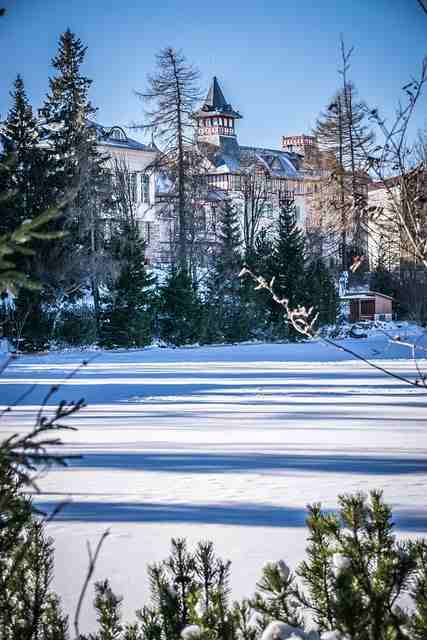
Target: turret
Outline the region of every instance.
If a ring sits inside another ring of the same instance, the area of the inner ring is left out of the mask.
[[[240,119],[242,116],[232,108],[232,107],[225,99],[216,77],[214,77],[211,84],[209,91],[202,107],[194,115],[197,121],[197,126],[196,137],[198,142],[206,142],[220,146],[221,142],[220,137],[236,138],[235,127],[235,120]]]

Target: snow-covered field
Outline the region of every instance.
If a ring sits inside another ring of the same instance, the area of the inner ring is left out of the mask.
[[[304,524],[306,503],[321,501],[326,508],[335,508],[337,493],[383,487],[386,499],[393,505],[399,536],[427,535],[427,394],[423,389],[407,386],[320,342],[297,344],[252,345],[101,353],[73,377],[65,381],[52,400],[85,398],[89,406],[69,421],[79,432],[65,432],[66,452],[84,456],[71,461],[69,468],[50,471],[42,480],[38,505],[48,510],[61,499],[71,501],[48,527],[56,543],[57,588],[68,611],[73,611],[87,565],[86,540],[93,545],[107,527],[111,533],[102,550],[94,579],[110,577],[114,589],[125,596],[124,613],[128,616],[147,599],[146,563],[166,557],[171,537],[186,536],[191,543],[203,538],[213,540],[220,555],[233,561],[233,590],[236,597],[251,594],[264,562],[283,558],[293,567],[304,555],[306,531]],[[17,358],[0,377],[1,404],[11,403],[31,384],[37,385],[1,423],[0,435],[31,426],[38,404],[52,383],[61,382],[89,354],[69,353]],[[406,347],[388,344],[387,338],[379,333],[366,340],[347,339],[342,343],[398,373],[416,376]],[[82,627],[92,627],[93,616],[86,602]]]

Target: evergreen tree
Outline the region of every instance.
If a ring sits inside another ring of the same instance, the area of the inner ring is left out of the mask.
[[[395,277],[386,266],[387,262],[385,253],[385,249],[381,241],[378,246],[378,257],[374,269],[371,273],[371,282],[370,287],[372,290],[380,292],[390,296],[395,296],[398,289],[398,283]]]
[[[50,589],[53,576],[53,541],[45,535],[43,522],[36,522],[33,518],[31,501],[23,493],[22,483],[5,456],[5,448],[0,447],[0,508],[1,516],[0,539],[0,627],[2,640],[17,640],[21,638],[28,640],[67,640],[67,618],[63,615],[58,598]]]
[[[243,291],[242,296],[247,309],[247,314],[251,319],[251,334],[261,338],[272,338],[271,311],[271,297],[270,293],[263,290],[256,291],[251,280],[244,278],[242,285]],[[254,273],[261,275],[269,282],[274,274],[273,244],[274,244],[271,232],[263,227],[256,236],[255,239],[253,250],[248,256],[246,264]]]
[[[43,159],[42,154],[38,147],[39,133],[36,120],[33,115],[32,108],[28,100],[22,78],[18,75],[14,84],[14,89],[11,93],[12,106],[5,121],[3,131],[14,153],[14,162],[11,168],[11,179],[10,188],[14,190],[13,198],[7,203],[14,212],[10,221],[2,214],[0,223],[2,232],[6,232],[16,228],[22,222],[31,218],[41,211],[40,203],[36,201],[40,195],[40,174],[42,169]]]
[[[139,236],[136,226],[131,224],[125,224],[122,230],[122,238],[118,262],[120,266],[119,276],[108,284],[108,293],[104,298],[101,329],[101,344],[108,346],[136,346],[141,347],[150,344],[153,333],[154,299],[153,287],[156,279],[148,274],[145,266],[144,243]]]
[[[320,257],[310,263],[307,269],[306,274],[307,282],[306,287],[308,297],[307,304],[313,307],[318,314],[318,325],[329,324],[335,324],[338,312],[338,296],[333,277]]]
[[[164,284],[160,288],[158,321],[159,337],[167,343],[178,346],[197,342],[200,336],[201,314],[201,304],[194,286],[187,272],[172,266]]]
[[[43,112],[49,132],[49,140],[59,164],[55,177],[59,190],[65,190],[73,182],[81,169],[83,161],[97,155],[96,151],[94,131],[87,126],[89,120],[97,112],[90,102],[88,94],[92,81],[88,77],[81,75],[80,68],[84,61],[87,49],[76,35],[68,28],[60,37],[57,55],[52,59],[52,65],[59,74],[49,80],[50,92],[47,97],[43,108]]]
[[[50,80],[50,91],[46,99],[43,110],[46,121],[51,154],[57,161],[56,169],[52,174],[52,187],[61,195],[73,188],[76,193],[66,208],[63,225],[69,235],[62,245],[56,244],[46,268],[41,267],[42,271],[55,274],[55,264],[67,264],[67,269],[62,269],[62,275],[70,275],[57,288],[53,282],[50,290],[60,289],[62,298],[68,296],[70,290],[81,295],[86,287],[91,289],[94,305],[96,322],[99,326],[100,309],[99,304],[99,285],[107,258],[100,217],[111,208],[109,178],[105,165],[106,158],[99,153],[96,142],[96,130],[91,121],[96,111],[90,102],[88,94],[92,81],[81,73],[81,67],[84,61],[87,49],[76,35],[68,29],[60,36],[58,52],[51,62],[58,74]]]
[[[289,307],[293,309],[306,303],[307,299],[305,272],[305,243],[303,234],[296,224],[295,203],[290,200],[282,204],[277,223],[277,228],[273,243],[273,250],[271,262],[271,275],[274,279],[274,289],[278,297],[289,299]],[[296,338],[296,333],[288,324],[283,322],[283,310],[271,298],[269,302],[271,321],[275,323],[278,334],[292,338]]]
[[[204,328],[206,341],[220,341],[233,342],[248,338],[248,320],[245,307],[242,303],[242,285],[238,274],[242,265],[240,251],[241,241],[238,214],[235,208],[229,201],[225,201],[220,209],[219,230],[217,236],[217,248],[208,284],[207,304],[208,308],[207,324]]]
[[[413,583],[419,564],[420,551],[415,543],[408,542],[398,543],[394,535],[390,509],[383,501],[381,492],[372,491],[368,499],[362,494],[339,497],[339,515],[322,513],[319,504],[309,507],[308,521],[309,533],[307,553],[309,558],[301,564],[297,572],[308,587],[309,596],[301,600],[311,610],[320,629],[324,631],[334,631],[355,640],[384,640],[413,638],[405,632],[409,621],[407,613],[399,606],[399,598]],[[418,609],[420,628],[425,624],[425,613]],[[420,603],[424,601],[420,592]]]

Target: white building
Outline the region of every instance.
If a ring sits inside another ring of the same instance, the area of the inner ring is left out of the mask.
[[[204,103],[194,115],[196,121],[195,144],[204,161],[204,178],[207,188],[206,202],[203,215],[199,221],[200,231],[199,253],[203,257],[209,254],[209,243],[215,243],[215,211],[222,198],[230,197],[238,206],[242,206],[244,176],[252,172],[263,184],[267,185],[269,197],[265,203],[260,228],[271,226],[277,216],[277,211],[282,199],[291,196],[295,200],[297,224],[305,230],[310,201],[321,176],[309,166],[303,166],[305,154],[310,155],[314,142],[311,136],[283,137],[281,149],[239,145],[237,137],[236,121],[242,117],[225,99],[218,82],[214,76]],[[147,261],[153,264],[165,263],[171,260],[171,237],[174,232],[175,220],[164,214],[169,185],[165,184],[165,180],[154,168],[158,152],[154,144],[146,145],[132,139],[118,126],[107,128],[95,124],[100,150],[110,156],[112,164],[116,160],[126,162],[133,182],[136,206],[136,214],[142,235],[146,241],[146,251]]]

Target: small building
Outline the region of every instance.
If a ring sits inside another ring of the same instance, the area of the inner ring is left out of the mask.
[[[385,294],[373,291],[351,291],[340,297],[345,317],[351,322],[357,322],[363,320],[392,320],[392,306],[393,298]]]

